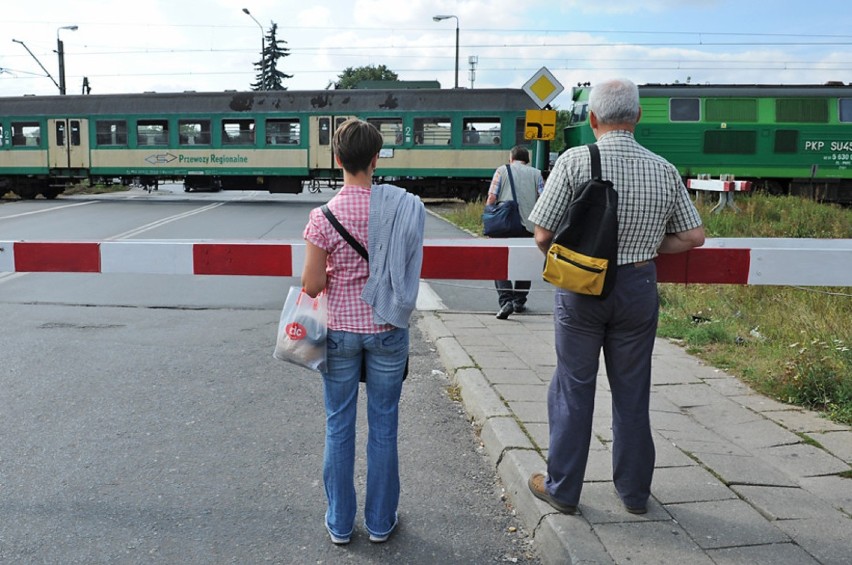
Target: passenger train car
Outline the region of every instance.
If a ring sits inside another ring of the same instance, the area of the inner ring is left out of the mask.
[[[10,190],[23,198],[56,197],[70,183],[103,179],[139,180],[150,185],[165,179],[183,180],[186,190],[265,190],[278,193],[300,193],[304,183],[341,178],[341,174],[332,157],[331,140],[335,127],[353,115],[375,124],[385,138],[377,173],[421,196],[452,196],[473,199],[484,196],[495,168],[507,161],[509,148],[524,141],[525,111],[534,106],[528,95],[520,89],[412,90],[359,90],[247,92],[38,96],[0,98],[0,196]]]
[[[674,163],[684,177],[733,175],[737,180],[751,180],[759,187],[775,193],[792,193],[835,202],[852,203],[852,86],[831,84],[822,86],[679,85],[644,85],[639,87],[642,116],[635,132],[636,141]],[[574,87],[571,123],[564,133],[567,148],[593,142],[594,138],[588,125],[587,104],[590,87]]]

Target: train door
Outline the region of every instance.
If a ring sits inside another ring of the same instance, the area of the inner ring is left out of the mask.
[[[51,169],[89,169],[90,165],[88,126],[88,120],[77,118],[48,119],[48,145],[49,163]]]
[[[332,148],[332,139],[334,132],[343,122],[350,118],[350,116],[312,116],[310,119],[310,162],[309,164],[311,169],[339,169],[334,160]]]

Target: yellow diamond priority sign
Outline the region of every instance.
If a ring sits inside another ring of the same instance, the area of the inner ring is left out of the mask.
[[[555,78],[546,67],[543,67],[537,72],[524,84],[523,89],[533,100],[537,104],[539,108],[544,108],[565,89]]]

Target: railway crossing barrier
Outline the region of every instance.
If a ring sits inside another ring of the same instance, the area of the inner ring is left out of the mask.
[[[720,193],[718,202],[711,210],[712,213],[719,213],[726,207],[730,208],[735,212],[740,212],[734,203],[734,193],[750,191],[752,183],[750,181],[734,180],[733,175],[723,175],[718,179],[710,179],[708,175],[699,175],[698,179],[687,179],[687,188],[692,190],[716,192]]]
[[[112,241],[0,241],[0,272],[83,273],[123,273],[299,277],[304,260],[304,241],[221,241],[123,240]],[[659,256],[656,260],[659,282],[685,283],[804,286],[852,286],[852,239],[710,238],[703,247],[679,254]],[[544,258],[531,239],[432,239],[424,241],[424,258],[421,276],[426,279],[493,280],[540,280]]]

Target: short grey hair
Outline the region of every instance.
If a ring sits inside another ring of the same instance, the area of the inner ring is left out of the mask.
[[[599,122],[604,125],[629,124],[637,124],[639,117],[639,98],[638,87],[631,81],[627,79],[612,79],[594,86],[589,97],[589,110],[595,114]]]

